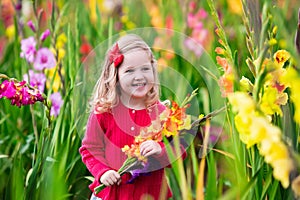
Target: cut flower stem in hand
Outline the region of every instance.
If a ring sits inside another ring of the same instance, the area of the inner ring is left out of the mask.
[[[126,173],[130,173],[130,171],[131,171],[142,168],[143,166],[143,162],[138,159],[139,158],[133,157],[128,157],[118,171],[117,171],[120,175],[121,176],[125,174]],[[95,194],[97,194],[103,190],[106,186],[103,184],[100,185],[94,189]]]

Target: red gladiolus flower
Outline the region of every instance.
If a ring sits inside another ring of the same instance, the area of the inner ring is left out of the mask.
[[[86,58],[88,54],[92,51],[92,47],[89,43],[85,42],[87,43],[83,43],[80,47],[80,54],[82,55],[81,59],[82,63]]]

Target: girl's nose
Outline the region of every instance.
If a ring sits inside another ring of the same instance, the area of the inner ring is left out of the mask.
[[[138,81],[143,80],[144,77],[143,76],[141,73],[136,73],[134,77],[134,80]]]
[[[137,76],[133,79],[136,81],[140,81],[143,80],[143,77],[141,76]]]

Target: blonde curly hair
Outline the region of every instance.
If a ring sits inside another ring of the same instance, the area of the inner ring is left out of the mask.
[[[98,113],[105,112],[109,111],[110,109],[118,104],[120,95],[120,90],[118,84],[118,66],[117,68],[113,66],[114,64],[109,61],[109,53],[116,44],[117,43],[119,47],[120,53],[126,57],[126,53],[134,51],[141,50],[146,51],[149,55],[152,68],[154,75],[154,85],[152,89],[148,92],[147,97],[145,103],[147,107],[158,101],[159,97],[159,89],[157,69],[157,62],[150,48],[143,39],[138,36],[134,34],[128,34],[118,39],[106,53],[103,69],[101,74],[94,88],[92,96],[90,103],[91,110]]]

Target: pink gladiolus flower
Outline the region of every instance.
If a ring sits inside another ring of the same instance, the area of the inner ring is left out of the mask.
[[[191,12],[195,10],[197,5],[195,1],[191,1],[189,4],[189,11]]]
[[[188,27],[193,29],[197,27],[200,28],[204,27],[203,26],[203,22],[198,19],[194,14],[190,13],[189,13],[187,17],[187,21]]]
[[[187,38],[184,42],[185,46],[190,50],[193,51],[196,56],[199,57],[201,56],[203,52],[203,48],[202,45],[193,39],[191,38]]]
[[[41,35],[40,40],[43,42],[50,34],[50,30],[48,29],[44,31]]]
[[[35,37],[30,37],[26,39],[23,39],[21,42],[21,50],[20,57],[25,58],[28,62],[32,63],[34,61],[34,57],[36,52],[35,45],[36,47],[36,42],[34,38]]]
[[[185,46],[190,50],[194,52],[194,54],[198,57],[200,57],[203,52],[203,48],[199,48],[199,46],[203,46],[208,36],[208,30],[205,29],[203,24],[203,20],[207,17],[207,12],[203,9],[199,9],[195,14],[194,12],[195,6],[191,5],[193,4],[189,5],[193,7],[194,8],[189,10],[192,11],[188,13],[187,18],[187,24],[189,28],[190,28],[192,32],[191,35],[191,39],[187,39],[185,42]]]
[[[14,84],[14,82],[5,80],[1,85],[0,83],[0,98],[5,97],[9,99],[13,97],[14,96],[16,92],[16,88]]]
[[[200,44],[204,44],[205,40],[206,40],[208,35],[208,31],[205,29],[197,29],[195,28],[192,33],[192,35],[191,35],[193,39],[194,39]]]
[[[23,93],[22,104],[22,105],[26,105],[33,104],[37,101],[43,101],[44,99],[41,94],[38,90],[28,90],[28,88],[23,88],[22,95]]]
[[[207,13],[204,9],[200,9],[196,14],[190,13],[188,13],[187,19],[188,27],[192,28],[196,28],[198,27],[202,28],[203,27],[202,23],[203,24],[201,20],[205,19],[207,17]]]
[[[196,17],[199,19],[204,19],[208,16],[207,12],[203,9],[201,7],[201,10],[200,8],[196,14]]]
[[[33,20],[31,20],[27,22],[27,24],[33,32],[36,32],[36,30],[35,26],[32,21]]]
[[[19,107],[22,105],[26,105],[33,104],[38,101],[43,101],[44,99],[41,93],[36,89],[29,88],[25,85],[26,81],[17,82],[5,80],[1,85],[0,83],[0,98],[5,97],[10,100],[12,105],[15,105]]]
[[[36,58],[34,64],[34,68],[37,70],[42,70],[46,68],[51,68],[55,67],[56,63],[55,57],[54,56],[52,52],[47,48],[43,48],[39,49],[36,55]]]
[[[22,97],[21,100],[21,104],[24,105],[29,105],[30,103],[30,99],[31,101],[30,95],[27,91],[27,90],[28,89],[23,87],[20,92]]]
[[[28,78],[28,74],[24,74],[23,77],[24,80],[32,86],[37,88],[40,92],[44,92],[44,89],[46,81],[46,77],[44,73],[36,73],[32,70],[29,70],[29,76]]]
[[[58,116],[58,115],[60,111],[61,106],[63,105],[63,101],[61,96],[59,92],[57,92],[52,94],[51,93],[50,100],[52,101],[52,105],[50,113],[51,116],[56,116],[54,117]]]

